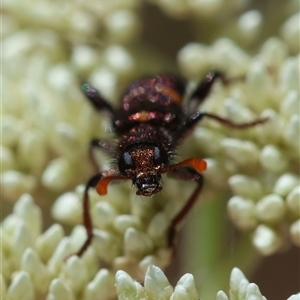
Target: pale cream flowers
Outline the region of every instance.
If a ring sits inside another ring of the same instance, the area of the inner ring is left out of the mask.
[[[176,63],[143,41],[143,11],[146,1],[131,0],[56,2],[32,0],[28,2],[6,0],[2,4],[2,65],[3,69],[1,113],[1,274],[0,281],[2,298],[9,300],[76,300],[128,299],[157,299],[158,295],[164,295],[165,299],[198,299],[204,290],[198,288],[198,275],[184,274],[175,287],[171,286],[162,271],[172,259],[171,250],[166,248],[166,234],[169,222],[186,200],[193,185],[177,183],[170,179],[164,180],[164,191],[151,199],[138,198],[129,183],[109,186],[107,196],[101,197],[91,190],[91,213],[93,218],[95,238],[93,244],[82,258],[72,257],[64,262],[66,256],[76,251],[85,240],[85,231],[82,225],[82,199],[83,185],[94,172],[87,155],[89,140],[94,137],[111,137],[111,130],[106,116],[97,114],[86,102],[79,88],[82,80],[92,82],[111,103],[116,104],[123,89],[134,77],[169,70]],[[279,6],[274,5],[274,14],[283,14],[279,25],[276,18],[268,18],[258,6],[249,6],[249,1],[222,0],[206,1],[152,1],[154,4],[174,20],[184,20],[192,26],[197,37],[178,48],[177,61],[181,74],[189,81],[188,90],[192,89],[204,74],[212,69],[223,70],[229,78],[240,78],[224,86],[218,82],[202,108],[240,122],[268,115],[269,123],[247,130],[235,132],[206,119],[194,131],[183,148],[182,155],[203,156],[207,159],[206,188],[200,199],[223,198],[229,186],[233,194],[227,205],[229,216],[237,228],[248,233],[254,247],[263,255],[270,255],[292,245],[300,246],[299,133],[300,122],[299,103],[299,23],[298,1],[290,0]],[[256,285],[248,282],[239,269],[233,269],[229,294],[220,291],[216,296],[218,300],[235,299],[264,299]],[[109,162],[100,154],[98,158],[101,168],[109,168]],[[299,299],[299,294],[291,296],[289,300]],[[211,276],[218,286],[217,276]],[[137,281],[145,281],[144,287]]]

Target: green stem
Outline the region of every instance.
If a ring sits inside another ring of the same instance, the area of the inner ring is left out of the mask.
[[[185,245],[187,250],[184,254],[184,272],[191,272],[195,277],[197,289],[202,300],[206,300],[215,299],[217,292],[221,289],[228,293],[230,274],[234,267],[238,267],[247,275],[254,271],[260,260],[260,256],[250,243],[249,235],[245,234],[238,238],[232,236],[232,226],[226,216],[226,202],[223,198],[216,201],[212,201],[204,205],[196,207],[191,214],[191,216],[186,234],[186,238]]]

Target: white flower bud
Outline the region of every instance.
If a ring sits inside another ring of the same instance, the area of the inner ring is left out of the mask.
[[[15,205],[13,210],[14,214],[23,220],[24,220],[29,230],[34,238],[38,237],[41,234],[42,230],[42,215],[40,207],[36,205],[35,205],[33,197],[29,194],[23,194],[19,199]]]
[[[299,92],[296,90],[292,90],[287,93],[287,94],[283,99],[280,104],[280,107],[279,112],[280,110],[280,115],[284,117],[287,122],[291,117],[293,115],[299,110],[300,98]]]
[[[257,222],[255,214],[255,205],[253,201],[244,198],[239,196],[235,196],[231,198],[230,198],[227,205],[228,212],[232,220],[235,224],[237,226],[243,230],[248,230],[252,229],[256,226]]]
[[[209,129],[203,127],[197,126],[194,131],[193,134],[194,135],[196,144],[200,146],[202,151],[211,155],[218,153],[221,148],[220,142],[219,142],[222,137],[223,139],[223,136],[219,133]]]
[[[277,112],[271,109],[265,109],[261,115],[262,119],[263,118],[267,117],[269,119],[264,124],[257,126],[256,125],[255,131],[256,129],[258,139],[260,140],[262,144],[276,144],[280,141],[282,140],[282,127],[280,119]]]
[[[297,13],[293,15],[283,24],[281,32],[282,32],[282,36],[285,41],[289,46],[291,50],[295,53],[299,52],[299,42],[298,44],[300,34],[299,23],[300,14],[298,13]]]
[[[115,277],[116,281],[116,286],[118,297],[119,300],[127,300],[144,299],[150,299],[151,298],[147,298],[145,292],[142,287],[139,283],[134,281],[126,272],[119,270],[117,272]]]
[[[0,145],[0,160],[1,168],[2,172],[6,171],[10,169],[14,169],[16,167],[16,163],[14,155],[10,148]]]
[[[132,227],[136,229],[141,229],[142,227],[142,225],[140,220],[138,217],[130,215],[123,215],[125,214],[117,216],[114,220],[113,223],[114,228],[119,232],[119,233],[124,234],[126,230],[130,227]]]
[[[224,138],[221,142],[221,144],[223,148],[226,155],[235,161],[242,165],[252,165],[257,163],[259,158],[259,150],[256,145],[255,143],[248,141],[244,141],[232,138]]]
[[[238,76],[247,72],[249,65],[249,56],[233,43],[231,39],[223,38],[218,40],[211,46],[211,54],[214,59],[215,65],[218,65],[221,70],[225,70],[229,77],[233,77]]]
[[[91,72],[94,66],[98,64],[101,58],[100,54],[95,49],[85,45],[76,45],[72,50],[72,57],[71,55],[72,62],[75,67],[76,68],[85,73],[86,72]]]
[[[49,288],[49,292],[47,296],[46,300],[75,300],[75,297],[71,289],[63,280],[59,278],[56,278],[52,280]]]
[[[101,67],[103,68],[96,69],[91,75],[90,79],[91,85],[100,90],[102,95],[107,99],[113,99],[116,97],[117,83],[117,77],[115,73],[108,69],[109,68]]]
[[[115,291],[114,280],[113,275],[106,269],[100,269],[91,282],[89,282],[85,288],[84,293],[84,300],[94,300],[98,298],[101,299],[107,299],[114,296],[115,295]]]
[[[161,269],[155,266],[151,265],[150,265],[147,270],[145,277],[144,287],[150,300],[154,300],[160,298],[164,299],[168,299],[172,296],[173,289],[165,275],[161,270]]]
[[[94,235],[93,243],[92,244],[95,251],[100,257],[106,261],[110,262],[116,257],[120,254],[121,250],[120,241],[113,235],[110,232],[98,229],[94,229],[93,231]]]
[[[296,294],[295,294],[289,297],[287,300],[300,300],[300,293]]]
[[[35,244],[34,242],[34,238],[30,230],[26,224],[20,221],[19,226],[16,227],[13,238],[11,248],[11,250],[13,254],[13,258],[18,265],[19,265],[20,262],[24,252],[27,248],[34,248]]]
[[[233,268],[232,272],[231,270],[230,281],[230,292],[231,298],[234,296],[239,297],[236,299],[243,299],[242,297],[240,298],[240,296],[245,296],[246,292],[246,289],[249,284],[249,282],[245,277],[241,270],[237,268]]]
[[[255,230],[252,240],[253,245],[264,255],[270,255],[277,251],[281,245],[281,241],[280,237],[277,232],[276,232],[272,229],[271,228],[264,225],[259,225]]]
[[[151,251],[153,247],[153,243],[149,237],[144,233],[135,229],[130,227],[126,231],[124,235],[124,250],[125,254],[131,257],[141,258],[142,257],[146,254],[147,254]]]
[[[79,153],[78,152],[81,148],[81,144],[79,143],[79,139],[77,129],[72,125],[68,123],[64,122],[57,122],[59,123],[55,124],[53,129],[54,133],[52,139],[52,144],[55,150],[59,155],[68,157],[69,158],[73,158],[73,157],[78,159]]]
[[[29,175],[25,175],[25,174],[18,171],[12,170],[8,170],[1,173],[2,180],[1,180],[3,196],[7,197],[11,199],[15,199],[19,198],[22,194],[27,193],[32,193],[34,190],[37,184],[36,180],[33,176]]]
[[[24,253],[22,257],[20,269],[23,270],[29,274],[31,278],[33,284],[37,292],[41,293],[45,293],[48,289],[49,284],[51,278],[46,267],[41,261],[39,257],[36,252],[32,249],[31,248],[27,248]]]
[[[192,299],[194,298],[189,298],[188,294],[187,293],[187,292],[183,286],[179,285],[180,286],[175,286],[173,294],[171,296],[170,300],[183,300]],[[196,300],[199,298],[195,299],[197,298],[194,299]]]
[[[54,204],[51,209],[51,213],[52,215],[55,219],[68,224],[78,224],[78,223],[82,218],[82,204],[76,193],[70,192],[63,194],[57,198]]]
[[[299,90],[299,56],[294,56],[296,57],[288,57],[282,65],[281,68],[279,76],[279,87],[284,94],[288,93],[291,90]]]
[[[88,282],[88,273],[85,265],[82,259],[74,255],[67,259],[67,260],[63,265],[63,276],[64,280],[71,288],[74,293],[77,294],[85,287]]]
[[[245,299],[249,300],[253,299],[258,300],[265,300],[267,299],[263,296],[262,295],[257,285],[253,283],[250,283],[247,288],[246,297]]]
[[[294,114],[289,120],[286,125],[284,129],[284,138],[287,144],[295,149],[297,151],[293,151],[295,157],[296,156],[298,159],[298,154],[300,150],[300,115]]]
[[[147,199],[147,201],[146,201],[142,199],[137,199],[137,198],[135,193],[131,193],[129,197],[130,197],[131,209],[131,213],[132,215],[137,217],[141,220],[148,218],[151,216],[155,213],[155,209],[153,204],[153,200],[151,199]]]
[[[254,101],[251,101],[251,106],[255,108],[255,110],[260,111],[270,106],[269,99],[269,95],[273,87],[272,86],[270,76],[268,71],[264,65],[260,61],[256,60],[251,62],[249,70],[248,69],[246,80],[248,95]]]
[[[5,39],[2,46],[3,56],[4,59],[13,60],[17,57],[22,57],[22,54],[27,52],[27,51],[31,49],[32,45],[35,44],[33,35],[29,31],[23,30],[25,31],[18,31],[13,34]]]
[[[207,47],[201,44],[195,43],[188,43],[181,49],[180,50],[177,55],[177,60],[180,68],[183,74],[188,77],[198,79],[199,75],[201,71],[208,68],[210,62],[208,58],[209,54],[207,50]]]
[[[86,37],[89,36],[95,37],[96,33],[96,27],[98,30],[98,25],[99,23],[95,16],[87,11],[83,10],[74,10],[74,12],[70,14],[68,20],[69,26],[75,35],[77,33]]]
[[[194,278],[192,274],[187,273],[181,277],[177,283],[173,294],[171,298],[175,300],[176,299],[180,300],[181,299],[198,300],[198,295],[195,284]],[[176,295],[178,291],[178,288],[180,288],[179,297]],[[185,298],[181,297],[185,295],[188,296]]]
[[[291,224],[290,229],[290,233],[292,240],[293,241],[295,245],[300,246],[300,219],[297,220],[293,223]]]
[[[114,221],[115,217],[116,219],[117,214],[114,208],[111,204],[107,202],[102,201],[97,203],[93,206],[93,207],[91,211],[92,219],[95,226],[100,228],[104,228],[111,225]]]
[[[245,198],[257,199],[262,196],[264,191],[262,185],[260,181],[248,176],[238,174],[230,177],[228,181],[229,185],[232,190],[234,194],[241,196]]]
[[[226,292],[220,291],[217,293],[216,300],[229,300],[229,299],[225,293]]]
[[[113,262],[113,268],[116,270],[123,270],[125,271],[133,277],[140,280],[144,280],[144,272],[141,272],[141,270],[139,267],[139,261],[133,257],[123,256],[119,256],[115,258]]]
[[[133,58],[129,52],[124,48],[120,46],[115,45],[107,48],[105,55],[106,61],[109,67],[113,70],[115,74],[120,75],[124,75],[129,73],[132,72],[135,63]]]
[[[21,136],[18,143],[18,158],[23,166],[29,169],[33,174],[39,174],[45,165],[48,158],[48,152],[46,139],[44,134],[39,130],[34,129],[30,129],[25,131]]]
[[[286,44],[281,40],[275,37],[271,37],[264,43],[260,52],[259,56],[263,63],[269,67],[278,69],[288,54],[288,49]]]
[[[279,177],[275,184],[273,191],[274,193],[278,194],[283,197],[286,197],[299,183],[299,178],[295,174],[287,173]]]
[[[279,195],[275,194],[271,194],[264,197],[258,201],[255,208],[256,208],[256,212],[258,219],[264,222],[276,222],[283,218],[284,215],[286,210],[284,201]]]
[[[7,291],[6,298],[4,299],[9,300],[21,300],[19,299],[26,300],[33,300],[35,299],[34,288],[32,282],[28,273],[24,271],[20,271],[13,279]]]
[[[72,250],[70,246],[69,239],[70,238],[64,237],[60,242],[55,250],[53,254],[48,261],[47,267],[50,273],[53,277],[58,275],[60,271],[65,258],[72,253]]]
[[[48,165],[42,175],[42,181],[43,185],[50,189],[55,191],[64,189],[74,178],[76,175],[76,166],[74,166],[74,161],[73,163],[64,158],[60,157],[62,158],[53,159]]]
[[[291,212],[292,211],[296,216],[300,216],[300,186],[297,186],[289,193],[286,199],[287,205]]]
[[[260,33],[263,22],[263,17],[261,13],[259,11],[255,10],[250,10],[245,13],[239,17],[238,24],[238,28],[240,31],[241,36],[246,43],[248,44],[256,39]]]
[[[54,224],[46,230],[42,235],[37,238],[36,243],[36,247],[39,254],[39,255],[43,261],[47,261],[51,256],[62,239],[64,235],[64,232],[62,226],[58,224]]]
[[[216,185],[219,189],[226,188],[227,188],[227,180],[231,170],[224,169],[229,165],[230,161],[225,164],[221,164],[223,163],[218,160],[209,158],[204,160],[207,162],[207,169],[205,172],[205,178],[209,180],[208,181],[212,182],[215,187]]]
[[[109,34],[109,39],[113,42],[120,44],[129,42],[133,39],[136,38],[140,31],[141,26],[140,21],[136,13],[129,10],[116,10],[111,13],[105,17],[104,22]]]
[[[19,227],[24,225],[24,221],[15,215],[13,213],[5,218],[1,224],[0,230],[4,237],[8,237],[7,238],[10,244],[11,243],[11,239],[12,240],[15,233],[15,232]]]
[[[152,240],[155,243],[163,242],[163,240],[164,240],[169,226],[169,222],[166,217],[166,215],[162,212],[157,212],[151,220],[148,226],[147,230],[147,234]]]
[[[250,122],[255,119],[254,113],[247,107],[243,104],[242,105],[241,100],[239,96],[232,96],[230,97],[225,99],[224,102],[226,117],[236,123],[241,123]],[[246,133],[247,132],[243,133],[246,134]]]
[[[51,87],[55,89],[56,90],[64,92],[68,89],[72,89],[74,84],[77,83],[72,68],[68,66],[70,65],[64,64],[58,64],[51,67],[47,73],[47,81]],[[59,103],[55,103],[56,105],[60,105]]]
[[[158,257],[157,257],[153,255],[146,255],[139,263],[139,268],[144,272],[142,273],[146,274],[147,269],[150,265],[154,265],[159,266],[160,264]]]
[[[260,160],[262,167],[266,170],[271,172],[278,173],[285,170],[287,167],[289,163],[288,159],[287,159],[285,154],[277,147],[274,145],[269,144],[269,145],[264,146],[260,154]]]

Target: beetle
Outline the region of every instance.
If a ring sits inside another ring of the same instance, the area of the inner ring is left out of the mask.
[[[215,81],[219,78],[226,84],[230,81],[220,71],[211,71],[203,79],[189,96],[185,105],[183,101],[186,95],[186,85],[180,77],[172,75],[162,75],[141,78],[130,84],[121,98],[121,105],[117,108],[112,107],[97,90],[88,84],[82,84],[82,91],[96,110],[109,112],[111,125],[118,140],[116,144],[104,139],[92,139],[90,146],[90,153],[93,154],[93,149],[97,148],[112,156],[115,162],[115,167],[109,170],[101,171],[89,179],[84,190],[83,203],[83,222],[87,233],[87,237],[85,242],[76,254],[81,257],[91,243],[93,236],[93,228],[89,208],[89,197],[88,192],[91,188],[95,188],[99,195],[106,195],[109,182],[117,180],[126,180],[131,179],[137,190],[136,195],[151,196],[162,190],[161,175],[167,173],[178,179],[196,182],[196,187],[182,208],[172,220],[169,226],[168,237],[168,246],[173,246],[177,226],[185,217],[197,199],[203,185],[203,177],[200,173],[206,170],[206,161],[199,158],[190,158],[178,163],[173,162],[178,147],[183,140],[193,129],[198,122],[204,118],[210,118],[228,127],[239,129],[249,128],[266,122],[268,118],[259,118],[250,122],[238,124],[230,120],[209,112],[199,112],[198,108],[203,102],[209,93]]]

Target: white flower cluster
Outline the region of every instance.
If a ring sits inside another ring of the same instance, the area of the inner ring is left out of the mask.
[[[173,288],[164,274],[157,266],[150,265],[147,270],[143,286],[139,283],[135,281],[124,271],[118,271],[116,274],[116,285],[118,297],[119,300],[154,300],[158,299],[173,300],[198,300],[199,298],[198,293],[195,287],[194,277],[190,274],[186,274],[180,278],[175,287]],[[215,300],[250,300],[254,299],[259,300],[267,300],[261,293],[257,285],[248,281],[240,269],[234,268],[231,273],[230,279],[229,298],[224,291],[219,291],[216,296]],[[289,297],[287,300],[299,300],[300,294],[296,294]]]
[[[102,94],[110,100],[119,97],[120,89],[138,69],[142,73],[140,62],[144,60],[146,54],[141,51],[134,57],[131,50],[125,45],[138,37],[140,28],[139,16],[136,11],[138,7],[138,1],[116,1],[108,1],[84,1],[73,3],[67,2],[32,1],[25,3],[18,1],[4,1],[3,6],[5,11],[2,16],[3,28],[3,41],[2,48],[4,76],[3,81],[1,134],[1,170],[3,193],[4,199],[17,200],[24,192],[35,193],[43,189],[53,192],[61,192],[71,188],[84,181],[93,172],[88,159],[88,144],[92,137],[98,137],[108,130],[106,120],[94,112],[81,93],[79,78],[87,80],[100,89]],[[97,33],[100,29],[102,33],[101,39],[105,40],[104,45],[99,45]],[[149,73],[148,65],[155,65],[147,55],[147,63],[143,65]],[[23,28],[23,24],[30,25]]]
[[[39,1],[33,0],[29,2],[23,3],[19,1],[3,1],[3,3],[7,16],[14,17],[14,20],[18,20],[19,24],[13,24],[17,27],[23,23],[35,25],[56,31],[75,41],[80,41],[95,40],[100,32],[103,36],[103,40],[120,44],[125,44],[133,40],[139,34],[140,20],[138,14],[135,13],[140,6],[140,2],[136,0],[124,0],[126,1],[117,0],[107,1],[103,0],[99,2],[94,0],[88,1],[84,1],[70,2],[66,1],[58,2],[50,2],[46,0]]]
[[[135,278],[143,278],[145,274],[146,268],[149,264],[154,264],[162,268],[169,264],[172,254],[172,249],[167,248],[167,233],[171,220],[183,204],[187,196],[186,191],[182,191],[179,186],[174,187],[173,181],[165,184],[169,191],[167,195],[153,197],[144,201],[132,193],[128,185],[111,186],[107,195],[101,197],[93,190],[89,191],[90,201],[90,212],[92,219],[94,231],[94,238],[92,246],[96,254],[99,258],[107,263],[111,264],[113,270],[126,270],[129,274]],[[82,200],[83,186],[79,186],[76,191],[63,194],[57,199],[52,208],[52,214],[54,219],[64,224],[74,225],[82,223]],[[80,225],[81,230],[73,231],[74,238],[77,242],[75,252],[83,244],[85,237],[85,232]]]
[[[25,2],[5,0],[3,4],[2,26],[3,86],[1,132],[1,186],[3,199],[16,201],[13,212],[1,223],[1,296],[7,300],[26,299],[66,300],[113,299],[116,293],[114,276],[116,271],[122,269],[116,275],[117,291],[120,299],[129,299],[133,295],[144,295],[147,300],[166,292],[166,299],[198,299],[192,276],[184,275],[173,290],[158,267],[163,268],[169,263],[171,253],[166,247],[166,234],[170,221],[189,194],[189,190],[169,180],[163,184],[167,192],[142,202],[126,185],[110,187],[108,195],[99,197],[94,191],[90,192],[91,211],[95,237],[92,245],[82,258],[71,257],[64,263],[64,258],[78,249],[85,240],[85,231],[82,224],[82,185],[73,192],[65,193],[84,181],[92,174],[92,168],[88,161],[88,145],[91,138],[104,136],[108,130],[107,119],[94,113],[79,89],[79,79],[87,80],[101,91],[105,98],[114,101],[119,97],[121,89],[134,77],[141,74],[168,69],[166,61],[138,43],[142,20],[138,10],[141,4],[138,0],[63,1],[55,2],[30,0]],[[265,42],[257,55],[253,57],[234,44],[231,39],[218,38],[211,46],[198,43],[186,44],[177,55],[181,73],[187,78],[195,81],[211,69],[221,69],[230,78],[246,77],[231,81],[227,86],[216,85],[203,109],[225,116],[236,122],[250,121],[258,116],[268,116],[268,123],[243,131],[229,130],[208,120],[199,125],[193,135],[195,148],[188,150],[198,157],[200,149],[208,156],[207,180],[215,187],[212,191],[223,192],[228,184],[235,195],[228,202],[228,211],[234,223],[243,230],[251,231],[253,244],[264,255],[272,254],[285,244],[288,234],[295,245],[300,245],[299,135],[299,14],[295,9],[298,0],[290,0],[285,3],[290,16],[280,29],[281,38],[271,38]],[[189,16],[210,17],[225,13],[225,20],[235,11],[244,8],[248,1],[225,0],[203,1],[158,1],[154,1],[170,15],[180,19]],[[244,45],[257,41],[266,21],[260,12],[254,9],[242,14],[234,25],[238,32],[233,32]],[[45,211],[58,193],[62,194],[52,207],[52,216],[62,224],[76,225],[70,235],[66,237],[62,225],[54,224],[44,232],[41,209],[34,204],[33,197],[25,193],[44,196],[35,197],[43,202]],[[230,299],[263,299],[257,287],[247,283],[236,269],[232,274],[237,274],[241,284],[232,283]],[[224,35],[223,26],[227,21],[219,21],[213,31],[219,36]],[[132,280],[144,278],[146,272],[147,286],[143,287]],[[229,298],[221,291],[217,300]],[[299,299],[299,295],[293,295],[290,300]]]
[[[233,80],[228,86],[217,86],[205,104],[203,110],[216,113],[238,123],[250,121],[260,117],[269,117],[268,122],[250,129],[241,130],[227,129],[213,121],[206,121],[199,125],[194,133],[195,143],[199,145],[199,149],[209,156],[206,177],[216,186],[223,189],[226,181],[235,195],[228,201],[228,210],[232,220],[241,230],[253,231],[252,240],[254,245],[263,255],[268,255],[278,250],[286,241],[286,231],[289,230],[291,242],[300,247],[300,190],[299,179],[300,127],[299,56],[289,56],[288,45],[278,38],[269,38],[262,47],[261,51],[256,56],[251,57],[229,40],[225,39],[218,40],[210,47],[199,44],[190,44],[185,46],[178,55],[178,59],[183,72],[193,79],[197,74],[197,70],[210,68],[224,70],[225,74],[229,74],[229,78],[237,78],[244,74],[245,78]]]
[[[114,271],[103,268],[98,269],[96,251],[102,252],[102,257],[109,261],[115,253],[108,235],[101,231],[95,232],[96,239],[100,239],[95,244],[96,252],[91,247],[82,258],[74,256],[64,261],[66,256],[76,250],[85,237],[81,227],[76,227],[69,237],[64,236],[64,231],[60,224],[53,224],[46,232],[42,233],[43,219],[40,208],[34,204],[33,198],[28,194],[24,194],[15,205],[13,213],[4,220],[1,226],[2,241],[1,246],[2,271],[1,278],[1,299],[12,300],[20,299],[25,300],[43,299],[50,300],[97,300],[114,299],[116,292],[120,300],[141,299],[183,299],[189,300],[199,299],[192,274],[185,274],[173,288],[160,268],[152,265],[160,262],[152,254],[139,263],[145,274],[140,271],[140,278],[144,280],[144,285],[142,286],[131,278],[125,271],[117,271],[114,276]],[[261,300],[265,299],[260,293],[257,286],[248,282],[240,270],[234,269],[231,273],[229,299],[223,291],[219,291],[216,300],[235,299],[250,299],[254,295]],[[125,233],[125,252],[133,260],[141,255],[149,245],[149,238],[132,228]],[[115,269],[126,269],[136,279],[138,274],[127,268],[132,262],[126,261],[125,257],[119,257],[114,263]],[[124,223],[134,223],[133,217],[125,219],[114,220],[117,226],[124,227]]]
[[[175,287],[173,288],[164,274],[161,269],[153,265],[150,265],[147,270],[143,286],[139,283],[132,279],[126,272],[122,271],[118,271],[116,274],[116,285],[118,297],[119,300],[129,300],[138,299],[153,300],[157,299],[184,300],[198,300],[198,294],[196,289],[194,279],[192,274],[186,274],[180,278]]]
[[[123,189],[111,189],[108,197],[99,197],[95,192],[91,192],[91,211],[95,227],[93,244],[86,252],[81,259],[75,256],[71,257],[65,262],[65,258],[79,249],[85,240],[87,234],[82,226],[75,226],[69,237],[65,237],[63,226],[54,223],[46,232],[42,233],[43,219],[40,208],[34,204],[33,198],[28,194],[23,194],[16,203],[12,214],[5,219],[1,226],[2,235],[1,256],[3,264],[2,271],[4,286],[9,285],[8,294],[8,299],[16,299],[20,292],[20,288],[24,285],[29,288],[28,299],[35,299],[34,295],[40,294],[44,295],[48,294],[47,300],[58,299],[50,294],[60,294],[63,289],[62,295],[68,294],[67,299],[78,299],[79,295],[85,295],[83,299],[95,299],[96,295],[101,299],[98,294],[107,297],[115,292],[112,279],[117,270],[125,270],[135,278],[144,278],[147,267],[152,263],[163,268],[168,264],[172,254],[170,249],[166,248],[166,234],[174,208],[174,202],[166,201],[163,205],[162,198],[147,202],[137,201],[136,197],[131,200],[137,205],[131,205],[128,191],[125,186]],[[82,193],[80,186],[75,193],[67,193],[60,196],[53,208],[53,213],[55,217],[71,224],[81,223],[81,217],[82,209],[81,205]],[[97,264],[99,260],[110,266],[110,272]],[[157,206],[162,205],[162,210],[157,213]],[[178,195],[180,191],[173,191]]]

